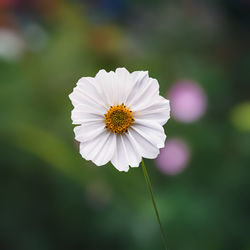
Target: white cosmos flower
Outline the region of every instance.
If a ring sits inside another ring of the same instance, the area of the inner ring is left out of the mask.
[[[159,95],[159,85],[157,80],[149,77],[147,71],[137,71],[130,73],[124,68],[118,68],[115,72],[111,71],[100,70],[95,77],[83,77],[77,83],[77,85],[69,96],[74,107],[72,114],[72,118],[73,124],[79,124],[74,129],[75,135],[75,139],[80,142],[80,152],[83,158],[90,160],[99,166],[104,165],[110,161],[120,171],[129,171],[129,166],[138,167],[143,157],[152,159],[157,157],[160,148],[163,148],[166,137],[162,126],[167,122],[170,117],[170,108],[169,101]]]

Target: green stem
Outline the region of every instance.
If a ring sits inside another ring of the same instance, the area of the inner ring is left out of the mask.
[[[151,184],[148,173],[147,174],[147,170],[143,160],[142,159],[141,163],[144,175],[148,188],[152,201],[156,215],[160,228],[162,239],[166,250],[167,250],[167,247],[166,240],[162,225],[161,223],[159,214],[154,197]]]

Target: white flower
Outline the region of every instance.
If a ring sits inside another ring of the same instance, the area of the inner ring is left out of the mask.
[[[170,108],[169,101],[159,95],[159,85],[157,80],[149,77],[147,71],[137,71],[130,73],[124,68],[119,68],[114,72],[107,72],[101,69],[94,78],[90,77],[84,77],[80,79],[73,91],[69,96],[74,107],[72,114],[72,123],[81,125],[74,128],[75,135],[75,139],[80,142],[80,152],[83,158],[90,160],[99,166],[106,164],[110,161],[119,171],[129,171],[129,166],[138,167],[143,157],[152,159],[157,157],[160,148],[163,148],[166,137],[162,126],[167,122],[170,117]]]

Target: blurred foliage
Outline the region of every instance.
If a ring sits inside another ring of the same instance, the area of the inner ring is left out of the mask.
[[[68,96],[76,82],[82,76],[94,76],[101,67],[110,70],[123,66],[131,70],[149,70],[150,76],[159,79],[161,95],[165,95],[175,81],[184,78],[200,83],[208,95],[208,111],[202,119],[192,124],[182,124],[171,119],[166,126],[166,133],[170,138],[175,136],[184,137],[191,147],[192,158],[186,170],[177,176],[166,176],[157,171],[153,161],[146,160],[167,238],[169,249],[190,250],[196,249],[211,250],[250,249],[250,202],[249,191],[250,161],[249,104],[238,106],[249,102],[250,84],[250,47],[249,16],[250,6],[247,1],[199,1],[195,0],[181,1],[114,1],[110,0],[94,1],[29,1],[0,1],[0,27],[16,32],[25,44],[24,50],[17,59],[10,61],[0,55],[0,98],[1,110],[0,121],[1,155],[0,198],[0,250],[105,249],[147,250],[162,249],[160,234],[149,195],[146,188],[141,169],[132,169],[127,173],[120,173],[110,165],[99,168],[81,158],[74,137],[70,114],[72,108]]]

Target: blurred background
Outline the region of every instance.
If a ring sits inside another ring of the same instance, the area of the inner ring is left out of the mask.
[[[127,173],[121,173],[110,165],[99,168],[81,158],[74,137],[70,115],[72,107],[68,97],[78,79],[83,76],[93,76],[101,69],[111,70],[125,66],[129,71],[149,70],[150,76],[159,80],[161,94],[171,100],[172,117],[165,127],[168,136],[165,147],[156,160],[146,160],[169,248],[173,250],[231,250],[250,250],[250,242],[250,76],[250,2],[246,0],[218,0],[210,1],[190,0],[172,1],[154,0],[150,1],[136,0],[0,0],[0,141],[1,163],[0,186],[0,250],[44,250],[83,249],[92,250],[113,249],[132,250],[143,249],[148,250],[163,249],[159,229],[141,168],[132,169]]]

